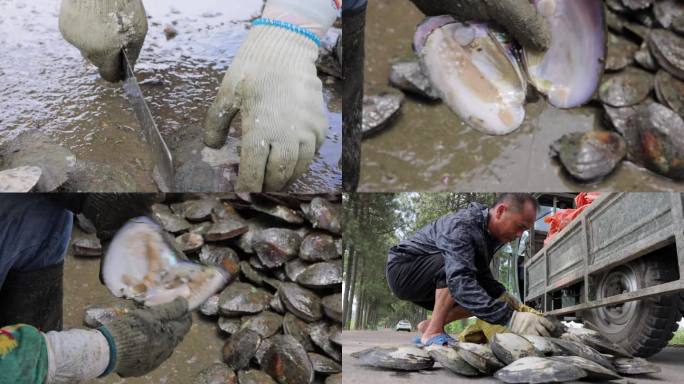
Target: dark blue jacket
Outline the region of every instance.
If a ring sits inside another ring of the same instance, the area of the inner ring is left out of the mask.
[[[502,244],[487,232],[488,208],[478,203],[471,203],[467,208],[441,217],[420,229],[409,238],[390,249],[388,264],[404,261],[413,258],[438,253],[443,255],[447,286],[455,302],[479,318],[490,323],[506,325],[514,312],[506,303],[495,300],[507,289],[494,278],[489,267],[494,254]]]
[[[357,9],[361,8],[366,6],[367,0],[343,0],[342,3],[342,9],[345,11]]]

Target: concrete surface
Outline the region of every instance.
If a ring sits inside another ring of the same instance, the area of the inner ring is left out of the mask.
[[[417,384],[421,383],[430,384],[442,382],[459,383],[463,382],[482,383],[502,383],[493,377],[468,378],[455,374],[443,368],[438,364],[431,370],[416,372],[395,372],[362,366],[357,359],[350,356],[351,353],[375,346],[382,346],[402,344],[410,344],[412,339],[417,333],[396,332],[392,330],[382,331],[343,331],[343,363],[344,371],[343,384],[362,383],[385,384]],[[648,360],[661,367],[662,371],[657,374],[634,376],[610,382],[627,384],[648,383],[681,383],[684,376],[684,348],[676,347],[668,347]]]

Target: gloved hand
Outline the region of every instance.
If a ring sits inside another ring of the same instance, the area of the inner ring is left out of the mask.
[[[436,16],[448,14],[461,21],[495,21],[505,28],[518,42],[527,47],[539,50],[548,49],[551,40],[548,23],[544,19],[536,10],[529,0],[411,0],[426,16]]]
[[[144,309],[136,310],[99,328],[103,334],[109,333],[112,337],[116,350],[116,365],[114,369],[121,377],[136,376],[141,376],[153,370],[163,363],[173,352],[175,347],[182,341],[185,334],[189,331],[192,322],[187,301],[182,298],[177,298],[172,302]]]
[[[553,334],[556,334],[556,325],[550,320],[538,315],[528,312],[523,312],[515,311],[509,323],[508,327],[511,333],[514,333],[520,335],[536,335],[549,337]]]
[[[110,240],[118,230],[130,219],[140,216],[148,215],[151,207],[154,203],[158,203],[164,200],[164,194],[146,193],[90,193],[85,196],[79,210],[92,222],[97,232],[97,235],[100,240]]]
[[[148,26],[146,14],[141,0],[63,0],[59,17],[59,29],[66,40],[80,50],[83,57],[95,65],[99,70],[100,75],[106,80],[112,82],[123,80],[125,74],[122,70],[120,54],[121,49],[125,47],[132,64],[137,60],[144,41]]]
[[[318,78],[315,63],[318,53],[317,45],[307,37],[283,28],[267,25],[254,25],[241,46],[222,82],[216,99],[209,110],[205,124],[205,144],[210,147],[219,148],[224,145],[230,124],[237,112],[241,111],[242,127],[242,147],[237,189],[241,191],[253,192],[281,190],[306,172],[317,150],[324,141],[328,125],[325,113],[321,82]],[[307,10],[303,3],[289,0],[268,1],[264,14],[283,20],[286,16],[291,20],[304,19],[283,10],[290,9],[299,16]],[[325,32],[333,22],[335,14],[334,8],[330,18],[329,0],[318,0],[315,5],[323,7],[321,11],[307,16],[311,20],[318,20],[310,30]]]
[[[500,295],[500,296],[497,300],[505,302],[509,305],[510,308],[517,311],[520,310],[520,307],[522,304],[517,298],[508,292],[507,291]]]

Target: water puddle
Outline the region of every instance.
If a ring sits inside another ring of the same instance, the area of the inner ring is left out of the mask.
[[[58,29],[59,0],[44,0],[39,3],[14,0],[0,0],[0,44],[3,48],[3,59],[0,63],[0,145],[23,134],[41,133],[73,152],[85,171],[78,173],[78,180],[69,184],[80,190],[118,190],[153,191],[157,188],[151,176],[153,161],[139,125],[123,94],[120,84],[110,84],[100,79],[94,66],[87,63],[76,49],[64,41]],[[144,0],[149,20],[149,30],[136,69],[137,76],[157,124],[173,155],[178,169],[190,162],[201,161],[203,125],[206,112],[215,97],[220,81],[247,33],[247,21],[259,15],[263,5],[262,0],[248,0],[237,3],[214,0]],[[330,126],[327,139],[307,174],[290,187],[291,191],[302,192],[340,189],[341,173],[338,163],[341,156],[341,84],[322,76]],[[239,133],[231,129],[228,150],[238,154]],[[164,29],[170,26],[178,32],[175,38],[167,40]]]

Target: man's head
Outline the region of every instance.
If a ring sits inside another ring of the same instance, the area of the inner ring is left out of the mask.
[[[524,231],[532,227],[536,218],[536,214],[538,209],[538,204],[535,198],[531,194],[523,193],[506,193],[500,195],[494,205],[490,210],[488,226],[489,232],[500,241],[509,242],[522,235]]]

